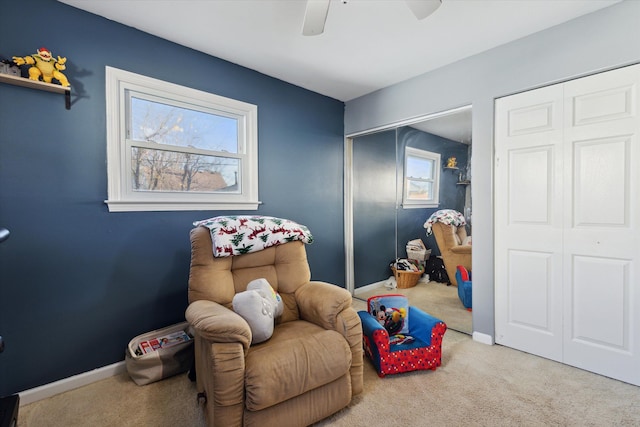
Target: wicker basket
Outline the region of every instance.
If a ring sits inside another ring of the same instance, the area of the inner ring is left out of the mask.
[[[400,289],[415,287],[423,273],[422,271],[412,272],[414,271],[409,271],[397,270],[392,267],[393,272],[396,280],[397,288],[402,288]]]

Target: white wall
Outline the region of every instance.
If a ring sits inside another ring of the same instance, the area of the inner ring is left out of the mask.
[[[496,48],[346,103],[345,118],[345,134],[351,134],[404,120],[469,104],[473,104],[473,146],[472,161],[473,179],[472,188],[474,231],[473,271],[474,293],[473,321],[474,331],[494,337],[493,176],[493,128],[494,98],[622,66],[640,62],[640,0],[627,0],[615,5],[519,40]]]

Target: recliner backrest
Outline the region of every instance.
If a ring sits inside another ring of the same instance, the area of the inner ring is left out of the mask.
[[[210,230],[204,227],[196,227],[190,232],[191,246],[191,262],[188,297],[190,303],[201,299],[214,301],[231,309],[233,297],[236,293],[245,291],[248,283],[259,278],[265,278],[275,290],[282,296],[284,304],[284,312],[280,320],[282,322],[299,318],[294,292],[302,285],[309,282],[311,275],[307,259],[305,245],[300,241],[294,241],[244,255],[214,258]]]
[[[440,223],[435,223],[432,227],[435,238],[441,253],[448,250],[452,247],[464,244],[467,237],[466,228],[463,226],[457,227],[452,225]]]

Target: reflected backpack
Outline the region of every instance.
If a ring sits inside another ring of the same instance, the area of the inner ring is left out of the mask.
[[[451,283],[447,273],[443,262],[441,258],[434,256],[430,256],[426,263],[426,267],[425,271],[429,276],[429,280],[450,285]]]

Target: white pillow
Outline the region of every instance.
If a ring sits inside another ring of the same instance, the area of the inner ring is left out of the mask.
[[[258,279],[249,283],[246,291],[238,293],[234,297],[232,301],[233,310],[247,321],[252,333],[252,344],[260,343],[269,339],[273,334],[275,318],[281,315],[283,311],[283,303],[281,297],[275,292],[266,279]]]

